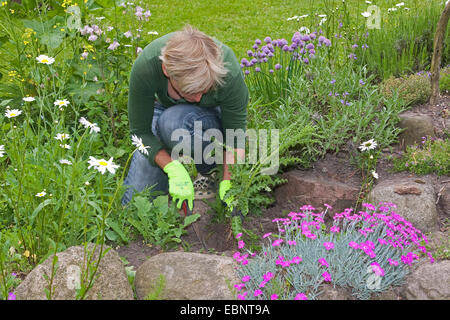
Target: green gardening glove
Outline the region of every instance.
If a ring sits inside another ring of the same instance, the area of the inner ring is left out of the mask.
[[[225,196],[227,192],[231,189],[231,180],[222,180],[219,185],[219,194],[220,200],[221,200],[226,203],[231,212],[233,209],[232,205],[233,199],[232,197],[227,197],[225,200]]]
[[[193,210],[194,192],[194,188],[189,174],[181,163],[177,160],[173,160],[164,167],[163,170],[168,175],[169,183],[169,193],[171,196],[173,201],[177,204],[177,208],[180,209],[182,204],[184,200],[187,200],[188,204],[190,210]]]

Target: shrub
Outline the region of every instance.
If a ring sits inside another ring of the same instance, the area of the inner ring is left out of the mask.
[[[385,98],[392,98],[395,94],[397,92],[399,98],[403,99],[406,105],[413,105],[423,103],[429,100],[431,93],[431,87],[429,77],[429,73],[425,74],[423,72],[419,72],[419,73],[406,76],[399,78],[390,77],[390,78],[382,82],[381,87],[381,92]]]
[[[445,94],[450,94],[450,66],[447,67],[441,70],[440,74],[439,85],[441,94],[447,93]]]
[[[367,211],[359,211],[359,214],[351,214],[352,209],[347,209],[343,212],[335,214],[330,229],[325,225],[324,218],[328,209],[321,213],[314,213],[312,206],[303,206],[300,213],[290,212],[287,218],[274,219],[278,226],[278,234],[269,233],[263,236],[265,242],[259,254],[248,252],[244,254],[237,252],[233,256],[240,264],[238,270],[242,283],[235,285],[239,299],[315,299],[321,294],[320,290],[325,282],[332,283],[337,286],[351,288],[353,295],[360,299],[369,299],[372,293],[385,291],[392,285],[400,285],[408,272],[408,267],[419,258],[419,251],[428,255],[432,264],[434,259],[422,244],[422,241],[428,242],[427,238],[409,222],[404,219],[392,210],[397,207],[391,203],[383,203],[378,208],[365,202],[362,207]],[[245,243],[239,238],[238,247],[244,249]]]

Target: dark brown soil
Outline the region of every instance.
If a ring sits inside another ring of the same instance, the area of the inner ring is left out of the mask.
[[[205,202],[198,200],[195,204],[195,212],[200,213],[201,217],[196,223],[199,235],[204,241],[209,251],[205,251],[192,226],[187,229],[187,234],[181,237],[184,245],[167,251],[186,250],[193,252],[199,252],[221,254],[231,256],[237,249],[237,243],[232,235],[230,225],[211,223],[212,214],[207,211],[212,211]],[[350,150],[355,147],[349,145],[336,154],[327,154],[321,159],[314,163],[312,170],[326,172],[339,181],[344,182],[361,183],[361,172],[351,163]],[[245,229],[251,230],[260,237],[265,233],[278,231],[276,224],[272,223],[272,219],[285,216],[291,211],[296,211],[300,209],[288,203],[276,203],[271,207],[263,210],[263,214],[259,216],[249,214],[246,218],[243,225]],[[450,104],[450,95],[440,97],[436,105],[425,104],[413,107],[409,111],[426,114],[432,117],[436,130],[436,137],[444,137],[445,132],[449,132]],[[145,243],[140,239],[131,242],[127,245],[116,248],[120,256],[126,258],[130,265],[137,268],[150,257],[164,251],[160,247]],[[378,182],[387,179],[406,177],[415,175],[407,172],[393,173],[393,164],[389,157],[400,157],[401,145],[393,145],[391,150],[383,150],[383,157],[379,160],[376,171],[379,175]],[[450,188],[450,176],[427,175],[433,183],[437,195],[443,187]],[[450,213],[445,213],[438,205],[438,212],[440,219],[440,231],[445,233],[448,239],[449,226],[448,221]]]

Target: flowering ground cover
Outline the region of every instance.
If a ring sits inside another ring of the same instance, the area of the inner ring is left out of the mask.
[[[378,175],[375,169],[381,150],[395,142],[398,134],[397,115],[406,108],[406,102],[394,95],[384,98],[379,89],[379,81],[388,76],[427,69],[433,28],[445,3],[439,1],[424,7],[422,2],[398,3],[391,1],[263,1],[260,6],[247,7],[243,1],[232,1],[222,10],[215,1],[182,1],[129,2],[104,0],[58,1],[50,0],[36,5],[34,1],[12,2],[2,0],[0,10],[0,76],[0,296],[5,299],[14,299],[13,289],[21,282],[17,274],[25,274],[41,262],[70,246],[94,242],[103,249],[104,243],[125,244],[140,236],[148,243],[168,248],[181,245],[189,248],[180,238],[199,215],[182,220],[164,195],[151,203],[146,200],[147,191],[135,196],[129,207],[123,208],[119,201],[123,192],[122,183],[133,152],[149,152],[138,138],[129,136],[127,115],[128,79],[132,64],[144,46],[158,36],[178,29],[185,23],[190,23],[230,45],[239,59],[251,96],[248,112],[249,128],[280,130],[278,154],[281,172],[290,166],[307,167],[328,152],[337,152],[349,141],[359,150],[351,160],[363,172],[364,182],[357,205],[364,203],[364,197]],[[374,274],[391,280],[382,283],[398,283],[404,273],[403,259],[408,262],[416,258],[408,246],[414,244],[420,249],[418,238],[405,238],[405,248],[392,248],[389,220],[404,223],[411,237],[416,234],[412,226],[392,215],[371,209],[371,213],[359,214],[352,223],[336,224],[332,230],[319,232],[316,240],[296,218],[311,218],[310,213],[293,213],[289,221],[303,231],[289,230],[265,237],[264,241],[272,241],[270,261],[262,257],[249,264],[253,269],[244,270],[240,297],[314,299],[322,282],[332,281],[353,287],[359,298],[366,298],[368,293],[361,285],[367,279],[355,276],[370,267]],[[261,208],[273,202],[272,189],[285,181],[278,175],[260,175],[267,162],[253,163],[233,167],[234,184],[230,193],[244,216],[261,213]],[[212,205],[218,220],[231,224],[235,237],[242,233],[241,219],[226,214],[217,203]],[[365,11],[372,3],[380,7],[383,25],[381,29],[368,30],[366,22],[375,14]],[[351,273],[336,267],[343,258],[358,262]],[[47,298],[52,299],[52,283],[58,264],[54,257],[52,274],[48,279]],[[83,283],[78,298],[84,298],[93,278]],[[306,222],[321,229],[320,214]],[[448,64],[450,57],[447,44],[443,57],[443,64]],[[226,15],[224,11],[248,13],[244,15]],[[283,287],[286,282],[296,290],[290,291]],[[94,261],[88,267],[95,269],[98,263]],[[404,231],[395,223],[394,231]],[[244,249],[244,242],[238,242],[239,249]],[[379,224],[359,226],[365,223]]]

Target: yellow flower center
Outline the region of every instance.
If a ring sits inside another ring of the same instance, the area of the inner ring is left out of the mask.
[[[107,166],[109,164],[107,162],[103,161],[99,161],[99,164],[103,166]]]
[[[43,63],[47,63],[48,61],[48,60],[44,58],[40,61]]]

